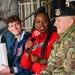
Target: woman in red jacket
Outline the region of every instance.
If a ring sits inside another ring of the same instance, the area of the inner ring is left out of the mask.
[[[45,8],[44,7],[40,7],[42,8],[39,8],[37,12],[35,14],[34,18],[34,22],[32,30],[32,32],[35,30],[39,30],[41,33],[40,37],[38,38],[33,42],[32,43],[31,38],[29,39],[25,46],[25,51],[22,57],[21,63],[22,67],[26,69],[27,68],[31,67],[31,71],[35,73],[37,75],[39,75],[40,71],[45,68],[46,68],[47,64],[47,61],[51,52],[53,45],[57,38],[58,40],[59,36],[56,32],[55,33],[52,29],[52,28],[48,14],[45,12]],[[31,49],[27,52],[26,51],[27,48]]]

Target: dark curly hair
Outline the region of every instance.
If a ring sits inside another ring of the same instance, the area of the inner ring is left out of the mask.
[[[10,22],[11,23],[15,21],[18,21],[21,25],[21,18],[20,20],[19,16],[15,15],[11,15],[13,16],[8,17],[5,22],[6,22],[7,26]]]

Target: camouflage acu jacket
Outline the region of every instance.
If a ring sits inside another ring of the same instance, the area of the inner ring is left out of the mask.
[[[56,41],[53,47],[53,49],[48,61],[48,65],[46,69],[45,67],[45,69],[41,71],[40,75],[75,75],[75,25],[73,26],[67,30],[67,31],[60,35],[62,37]]]

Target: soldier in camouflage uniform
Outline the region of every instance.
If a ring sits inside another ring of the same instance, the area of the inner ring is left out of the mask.
[[[57,9],[55,10],[55,14],[56,16],[54,25],[57,27],[57,33],[60,34],[60,38],[56,41],[53,47],[53,49],[48,61],[48,65],[46,69],[45,67],[45,69],[41,71],[40,75],[75,75],[75,10],[69,7],[64,7],[66,8]]]

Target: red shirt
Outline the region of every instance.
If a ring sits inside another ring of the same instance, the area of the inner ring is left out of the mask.
[[[34,46],[31,53],[34,54],[39,55],[37,56],[41,57],[41,50],[44,43],[46,39],[47,35],[47,33],[45,34],[44,35],[40,40],[38,39],[35,40],[34,45]],[[45,58],[43,59],[48,60],[49,57],[54,43],[56,40],[57,39],[59,38],[59,35],[56,33],[54,31],[51,37],[51,38],[48,43],[46,52],[45,53]],[[44,65],[36,62],[32,65],[32,70],[31,68],[32,72],[36,72],[34,73],[39,74],[41,70],[47,66],[48,65]],[[26,69],[26,68],[28,64],[28,68],[31,67],[32,61],[31,63],[31,58],[29,56],[28,59],[25,55],[25,53],[22,57],[22,59],[21,63],[22,67]],[[27,62],[29,63],[26,63]]]

